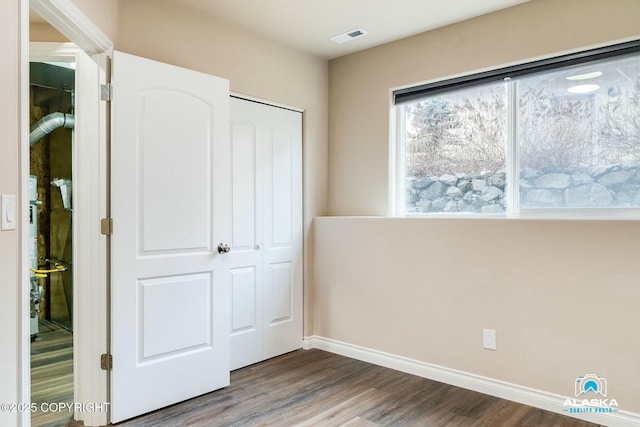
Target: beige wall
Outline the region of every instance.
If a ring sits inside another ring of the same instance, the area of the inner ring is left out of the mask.
[[[304,108],[303,127],[304,216],[305,236],[305,334],[312,332],[310,300],[312,293],[310,272],[313,260],[311,253],[313,238],[311,231],[311,221],[313,217],[326,214],[328,69],[327,61],[318,59],[304,53],[270,41],[230,23],[206,16],[199,12],[184,9],[169,1],[161,0],[123,0],[119,6],[119,27],[117,49],[129,53],[188,68],[229,79],[232,91],[290,105]]]
[[[640,305],[639,268],[635,256],[640,238],[639,221],[557,221],[430,219],[316,218],[314,334],[571,397],[574,378],[593,371],[609,379],[610,392],[626,410],[640,412],[640,331],[637,314]],[[533,59],[640,36],[640,2],[633,0],[535,0],[515,7],[330,61],[329,144],[329,211],[331,215],[387,215],[390,92],[392,88]],[[482,350],[482,328],[497,329],[498,352]]]
[[[45,23],[31,23],[29,27],[29,40],[35,42],[68,42],[69,40],[54,28],[50,25]]]
[[[0,108],[0,163],[0,194],[16,195],[19,204],[22,187],[19,181],[21,123],[20,84],[20,51],[21,35],[19,26],[21,2],[0,2],[0,77],[0,92],[4,98]],[[20,402],[20,365],[19,356],[21,321],[19,317],[20,313],[20,279],[19,260],[21,227],[13,231],[0,231],[0,324],[4,326],[0,328],[0,402]],[[0,425],[12,426],[18,424],[18,414],[0,411]]]
[[[75,5],[114,43],[117,41],[118,33],[118,13],[119,1],[113,0],[72,0]]]
[[[573,398],[574,382],[579,375],[595,373],[608,379],[609,397],[617,399],[621,409],[640,413],[640,324],[638,320],[640,264],[637,260],[640,221],[541,221],[480,219],[467,221],[375,218],[324,217],[315,219],[316,249],[315,335],[324,337]],[[482,328],[496,329],[497,351],[483,350],[482,345]]]
[[[111,41],[115,42],[117,35],[117,19],[118,1],[110,0],[72,0],[75,6],[93,22]],[[29,34],[29,40],[39,42],[68,42],[69,39],[47,23],[41,22],[30,23]]]

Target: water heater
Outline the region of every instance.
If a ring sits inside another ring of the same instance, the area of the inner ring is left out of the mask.
[[[33,341],[39,331],[38,320],[38,314],[41,295],[41,290],[38,279],[35,274],[34,270],[38,269],[38,216],[37,207],[42,203],[38,201],[37,186],[37,177],[32,175],[29,178],[29,198],[30,202],[29,207],[29,263],[31,270],[30,281],[31,285],[30,298],[30,326],[31,340]]]

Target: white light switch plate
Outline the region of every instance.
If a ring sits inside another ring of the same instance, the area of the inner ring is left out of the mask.
[[[16,230],[16,195],[2,195],[1,198],[1,230]]]

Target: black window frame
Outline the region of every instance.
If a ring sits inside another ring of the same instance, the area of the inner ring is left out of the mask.
[[[393,104],[398,105],[414,101],[427,96],[431,96],[443,92],[495,81],[561,68],[573,65],[577,65],[618,56],[640,52],[640,39],[587,50],[501,68],[489,71],[481,72],[411,87],[393,90]]]

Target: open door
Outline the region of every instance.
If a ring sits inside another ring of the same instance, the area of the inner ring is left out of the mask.
[[[112,235],[111,345],[112,355],[111,394],[111,422],[117,422],[229,385],[229,270],[223,244],[231,240],[231,228],[229,114],[229,89],[227,80],[122,53],[114,52],[113,60],[111,189]]]

